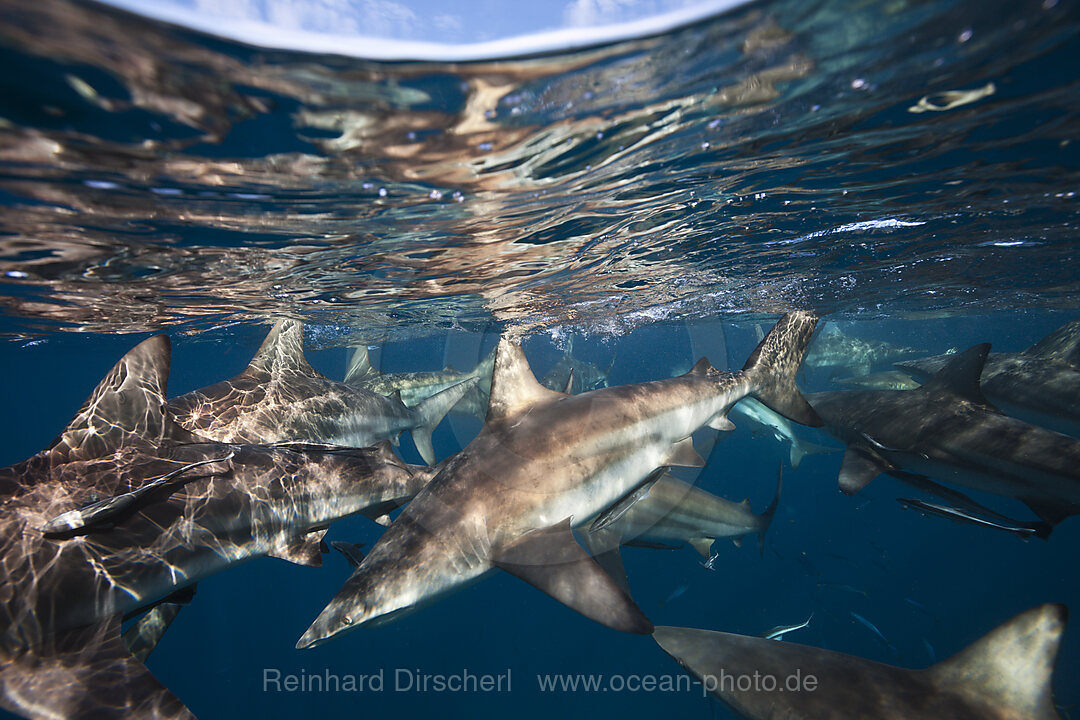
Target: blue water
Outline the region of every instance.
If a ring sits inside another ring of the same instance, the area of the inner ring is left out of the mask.
[[[570,333],[576,356],[612,370],[612,385],[683,373],[699,355],[739,368],[756,343],[754,327],[793,307],[817,310],[852,335],[940,352],[989,340],[995,351],[1019,351],[1080,314],[1077,252],[1080,13],[1075,2],[868,4],[763,2],[657,38],[584,52],[497,63],[381,63],[253,48],[139,19],[91,4],[51,1],[1,5],[0,205],[2,465],[16,462],[47,446],[118,357],[153,332],[174,338],[170,396],[211,384],[243,370],[274,317],[303,319],[310,362],[330,378],[342,378],[349,344],[379,345],[385,371],[469,367],[509,328],[519,333],[538,377],[556,362]],[[202,582],[147,664],[200,718],[483,714],[730,717],[698,687],[676,692],[541,692],[538,674],[681,676],[682,670],[648,638],[622,635],[585,619],[513,577],[496,575],[388,626],[350,633],[314,650],[296,651],[293,644],[350,573],[344,558],[332,553],[319,570],[261,558]],[[756,634],[815,615],[810,626],[787,639],[903,666],[924,667],[953,653],[1021,610],[1052,600],[1080,608],[1080,583],[1074,571],[1080,521],[1066,520],[1047,543],[916,515],[893,500],[912,492],[884,475],[854,498],[835,486],[842,453],[807,457],[797,472],[785,467],[784,494],[762,554],[751,537],[739,549],[720,539],[713,571],[691,549],[622,551],[636,601],[655,623]],[[765,509],[788,448],[736,418],[739,428],[717,443],[697,481],[709,491]],[[384,675],[383,691],[322,693],[266,691],[267,669],[289,674]],[[398,673],[510,674],[509,692],[395,692]],[[1080,631],[1066,632],[1056,672],[1056,703],[1073,714],[1080,699]],[[452,416],[434,435],[439,459],[462,449],[480,425]],[[382,528],[359,517],[334,524],[327,538],[374,544]],[[994,91],[944,111],[910,112],[924,98],[942,108],[948,91],[975,91],[991,83]],[[807,368],[799,379],[804,391],[834,389],[832,372]],[[995,508],[1028,518],[1027,508],[1000,498],[977,496]],[[852,617],[852,611],[872,621],[896,648],[892,651]],[[810,441],[840,446],[822,432],[798,428]],[[407,439],[401,456],[420,462]]]

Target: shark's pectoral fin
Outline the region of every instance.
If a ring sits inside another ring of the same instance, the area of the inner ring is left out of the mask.
[[[857,493],[878,475],[887,472],[892,469],[892,465],[869,447],[858,445],[850,445],[845,453],[840,469],[838,482],[840,488],[845,494],[852,495]]]
[[[22,653],[0,664],[0,706],[28,718],[70,718],[171,720],[193,719],[194,715],[130,653],[120,637],[118,617],[103,624],[57,635],[33,652]]]
[[[568,375],[568,377],[562,392],[567,395],[573,395],[574,370],[572,368]]]
[[[600,566],[615,582],[618,586],[628,597],[632,596],[624,565],[621,557],[620,546],[622,541],[621,532],[611,528],[607,528],[594,532],[583,533],[583,540],[589,552]]]
[[[126,631],[122,635],[123,642],[135,659],[144,663],[160,641],[164,634],[183,607],[182,603],[162,602],[149,610]]]
[[[732,431],[736,429],[735,425],[728,417],[726,413],[715,415],[712,419],[708,421],[707,426],[718,431]]]
[[[361,549],[361,545],[342,541],[332,541],[331,546],[343,555],[353,568],[358,568],[362,562],[365,556]]]
[[[568,519],[556,525],[527,533],[498,551],[493,559],[495,565],[545,592],[586,617],[619,631],[641,634],[650,634],[653,628],[652,624],[634,602],[602,568],[585,551],[575,540]]]
[[[323,538],[327,532],[327,528],[320,528],[291,539],[270,551],[267,555],[298,564],[313,567],[320,567],[322,563],[322,556],[324,548]]]
[[[689,541],[691,546],[705,559],[708,560],[712,555],[712,546],[715,538],[703,537],[701,538],[693,539]]]
[[[687,437],[673,445],[667,455],[662,463],[666,466],[704,467],[705,461],[695,449],[693,444],[692,437]]]
[[[1075,514],[1080,514],[1080,507],[1061,501],[1056,501],[1046,498],[1031,497],[1027,498],[1020,498],[1039,518],[1053,527],[1068,517]]]

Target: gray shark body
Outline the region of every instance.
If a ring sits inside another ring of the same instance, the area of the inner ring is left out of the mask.
[[[821,367],[846,368],[853,374],[859,376],[868,374],[873,367],[898,361],[925,355],[925,351],[877,340],[869,340],[857,338],[845,334],[834,324],[828,322],[814,339],[805,359],[806,366],[817,368]]]
[[[392,398],[326,378],[307,364],[302,347],[302,326],[297,322],[283,321],[274,326],[249,366],[240,374],[228,380],[176,397],[169,402],[169,409],[185,429],[215,441],[247,443],[310,442],[352,447],[368,447],[386,438],[396,445],[401,432],[410,431],[420,456],[430,465],[435,460],[430,435],[444,415],[471,386],[472,380],[443,390],[413,407],[408,407],[397,397]]]
[[[573,354],[573,336],[568,339],[564,353],[557,363],[540,379],[540,384],[548,389],[575,394],[608,386],[608,379],[614,363],[614,357],[606,368],[601,368],[593,363],[576,358]]]
[[[650,487],[646,496],[636,502],[615,520],[601,530],[583,532],[590,550],[595,555],[612,550],[620,543],[636,540],[673,541],[690,543],[706,560],[711,556],[711,545],[717,538],[731,538],[736,545],[740,545],[743,536],[756,534],[762,543],[778,504],[781,490],[779,481],[775,498],[765,511],[760,514],[754,513],[748,500],[734,502],[710,493],[665,472]]]
[[[978,379],[990,345],[980,345],[954,356],[950,362],[920,388],[904,391],[871,390],[816,393],[808,397],[829,431],[848,445],[839,477],[840,488],[851,495],[879,474],[896,471],[936,478],[978,490],[1021,499],[1045,521],[1052,524],[1080,511],[1080,441],[1002,414],[982,397]]]
[[[704,630],[657,626],[653,637],[660,646],[740,717],[749,720],[944,720],[1061,720],[1054,706],[1051,685],[1052,671],[1068,613],[1064,606],[1049,604],[1029,610],[994,630],[948,660],[924,670],[910,670],[798,644]]]
[[[1007,414],[1037,425],[1080,438],[1080,319],[1067,324],[1023,352],[1013,353],[993,353],[988,356],[980,380],[981,391],[991,403]],[[921,382],[945,366],[953,356],[943,355],[902,362],[896,364]]]
[[[834,379],[833,382],[841,385],[869,389],[905,390],[917,388],[921,383],[911,377],[909,373],[893,370],[846,378]]]
[[[796,433],[790,421],[753,398],[749,397],[742,400],[733,407],[733,412],[749,419],[759,425],[770,430],[777,441],[789,445],[789,460],[793,470],[797,470],[803,458],[809,454],[824,454],[836,452],[837,449],[823,446],[807,441]]]
[[[405,466],[387,447],[361,449],[278,448],[208,442],[182,429],[165,407],[165,388],[169,365],[169,339],[161,335],[144,341],[116,364],[63,433],[48,449],[0,472],[0,568],[5,579],[0,610],[0,705],[29,718],[77,717],[126,718],[191,717],[190,712],[133,657],[118,635],[121,618],[227,567],[253,557],[276,554],[297,559],[300,548],[318,549],[307,540],[320,536],[327,523],[355,512],[381,513],[408,500],[430,477],[428,469]]]
[[[627,595],[578,545],[570,529],[632,493],[659,466],[704,464],[689,438],[702,425],[727,425],[726,412],[740,398],[752,392],[779,411],[809,423],[819,422],[794,386],[794,375],[817,320],[803,312],[786,315],[751,355],[743,372],[719,372],[703,360],[688,374],[667,380],[606,388],[572,396],[546,389],[535,380],[520,346],[506,339],[499,342],[486,424],[467,448],[440,464],[437,475],[395,521],[300,640],[297,647],[314,646],[343,631],[373,622],[384,622],[463,586],[498,567],[514,574],[594,620],[625,632],[650,633],[652,625]]]
[[[415,407],[442,391],[471,380],[475,381],[451,408],[453,412],[469,415],[483,419],[487,409],[495,351],[493,350],[470,371],[461,373],[448,366],[440,371],[426,371],[391,373],[383,373],[371,365],[366,347],[356,347],[350,357],[344,382],[349,386],[363,389],[387,397],[398,397],[407,407]]]

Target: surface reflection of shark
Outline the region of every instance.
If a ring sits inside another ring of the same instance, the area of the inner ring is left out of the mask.
[[[1065,605],[1049,604],[1026,611],[997,628],[951,658],[924,670],[910,670],[808,646],[719,632],[673,627],[656,627],[653,638],[677,662],[740,717],[749,720],[784,718],[792,720],[981,720],[1061,720],[1054,706],[1051,684],[1053,668],[1068,615]]]
[[[436,478],[405,509],[299,641],[298,647],[315,646],[342,632],[373,622],[383,623],[457,589],[498,567],[518,576],[591,619],[624,632],[649,633],[653,627],[638,607],[575,541],[570,527],[633,495],[659,466],[705,464],[692,445],[691,434],[704,425],[724,427],[729,407],[748,393],[795,419],[812,424],[819,422],[793,382],[817,319],[806,313],[791,313],[783,317],[752,354],[741,372],[719,372],[702,359],[686,376],[602,389],[571,396],[544,388],[535,380],[521,347],[505,338],[498,345],[488,418],[479,435],[464,450],[440,464]]]
[[[326,378],[308,364],[302,348],[302,325],[294,321],[282,321],[274,326],[247,368],[235,377],[177,397],[169,402],[169,408],[183,427],[204,437],[222,442],[272,443],[294,441],[314,442],[353,447],[366,447],[386,438],[397,445],[399,433],[408,429],[421,456],[429,465],[436,460],[430,436],[446,413],[475,382],[469,380],[435,394],[410,409],[397,398],[390,398]]]
[[[407,407],[415,407],[440,392],[464,382],[475,380],[458,402],[451,407],[451,411],[482,418],[486,412],[491,384],[491,377],[495,353],[494,348],[469,372],[459,372],[448,366],[440,371],[427,371],[384,373],[372,366],[367,347],[361,346],[354,349],[350,357],[344,381],[347,385],[367,390],[386,397],[398,397]]]
[[[989,401],[1007,414],[1037,425],[1080,438],[1080,320],[1073,320],[1024,351],[1016,353],[993,353],[988,356],[980,378],[981,391]],[[896,365],[922,382],[941,369],[954,356],[943,355],[900,362]]]
[[[328,522],[356,513],[381,514],[411,498],[430,477],[429,470],[402,464],[384,443],[380,448],[331,450],[313,447],[268,447],[212,443],[181,428],[166,408],[165,392],[170,360],[169,338],[157,336],[144,341],[116,364],[53,445],[29,459],[0,471],[0,567],[4,578],[0,616],[0,705],[26,717],[179,718],[192,715],[129,651],[120,637],[120,619],[241,560],[271,554],[309,563],[318,557],[321,536]],[[135,652],[145,648],[137,638],[131,638]]]
[[[845,368],[855,375],[867,375],[873,367],[925,355],[925,351],[877,340],[870,340],[853,337],[845,334],[833,323],[827,323],[813,340],[805,360],[805,366],[815,368]]]
[[[979,377],[990,346],[983,344],[956,355],[920,388],[905,391],[859,390],[825,392],[808,396],[829,431],[848,445],[838,478],[841,489],[850,495],[858,491],[879,474],[899,471],[949,481],[969,488],[1020,499],[1051,526],[1080,511],[1080,441],[1007,416],[988,404],[979,388]]]

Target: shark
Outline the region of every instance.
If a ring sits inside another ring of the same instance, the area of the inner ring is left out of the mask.
[[[837,452],[837,449],[816,444],[806,440],[798,435],[788,419],[770,409],[752,397],[741,399],[733,408],[733,412],[741,415],[749,419],[756,424],[772,431],[773,437],[779,442],[789,444],[789,460],[793,470],[797,470],[803,458],[807,455],[825,454]]]
[[[592,363],[578,359],[573,354],[573,336],[569,336],[564,353],[560,359],[540,380],[540,384],[547,388],[573,394],[608,386],[608,378],[614,365],[615,357],[613,356],[607,367],[603,369]]]
[[[275,324],[245,370],[235,377],[176,397],[169,401],[169,411],[185,429],[215,441],[243,443],[312,442],[339,446],[366,447],[386,438],[397,445],[401,431],[409,431],[420,455],[428,465],[435,462],[432,433],[448,410],[477,382],[473,379],[465,380],[434,394],[413,407],[406,406],[398,396],[390,397],[329,379],[312,368],[305,358],[302,340],[302,323],[284,319]]]
[[[702,359],[685,376],[606,388],[570,395],[545,388],[535,378],[520,344],[504,335],[497,347],[489,408],[484,426],[468,446],[438,465],[435,477],[400,514],[296,644],[298,648],[314,647],[348,630],[385,623],[433,602],[497,569],[509,572],[593,620],[622,632],[648,634],[653,625],[635,603],[577,542],[571,529],[640,490],[660,466],[703,466],[704,462],[693,446],[691,435],[701,427],[730,428],[726,413],[735,402],[750,393],[793,420],[813,425],[820,422],[795,385],[795,375],[817,321],[812,314],[798,311],[786,314],[756,348],[740,372],[721,372]]]
[[[1037,425],[1080,438],[1080,318],[1061,327],[1022,352],[1008,353],[991,353],[987,358],[980,379],[980,387],[985,397],[995,406],[1007,414]],[[945,355],[899,362],[895,365],[922,382],[950,362],[953,355]]]
[[[655,628],[653,636],[658,645],[740,718],[751,720],[786,718],[793,720],[994,720],[1061,720],[1052,700],[1052,673],[1068,614],[1065,605],[1046,604],[1019,614],[948,659],[925,669],[906,669],[804,645],[714,631],[664,626]]]
[[[495,352],[494,348],[468,372],[459,372],[449,366],[440,371],[429,371],[385,373],[372,366],[367,346],[360,346],[353,349],[348,362],[344,383],[352,387],[359,388],[387,397],[398,397],[407,407],[415,407],[442,391],[470,381],[475,381],[449,410],[483,419],[488,403]]]
[[[755,534],[763,549],[765,536],[779,503],[782,487],[782,471],[778,473],[776,494],[767,508],[760,515],[753,512],[748,499],[738,502],[730,501],[677,478],[665,469],[648,490],[647,496],[640,498],[616,518],[601,528],[593,520],[584,536],[590,549],[596,554],[612,549],[615,545],[641,539],[647,540],[687,542],[705,559],[712,557],[712,544],[718,538],[729,538],[739,547],[744,535]]]
[[[835,383],[846,386],[870,389],[905,390],[917,388],[921,383],[911,377],[911,374],[898,370],[892,370],[845,378],[833,379]]]
[[[386,443],[363,449],[294,445],[276,447],[213,442],[183,429],[165,402],[172,347],[167,336],[154,336],[139,344],[116,363],[54,442],[38,454],[0,471],[0,599],[0,706],[28,718],[84,717],[107,718],[191,718],[191,713],[131,652],[148,653],[164,628],[137,630],[125,643],[120,634],[121,621],[176,595],[210,575],[254,557],[273,555],[312,565],[319,563],[321,537],[330,522],[359,512],[377,516],[411,499],[431,477],[429,468],[402,464]],[[161,609],[159,621],[167,625],[169,609]]]
[[[805,360],[805,365],[812,368],[827,367],[840,367],[847,368],[856,376],[868,375],[873,367],[885,364],[926,355],[924,350],[893,344],[885,341],[856,338],[845,334],[833,323],[827,323],[815,338]]]
[[[1005,415],[990,404],[981,392],[979,378],[991,345],[982,343],[954,356],[920,388],[905,391],[871,390],[830,391],[807,396],[828,431],[847,444],[839,475],[840,489],[853,495],[880,473],[894,473],[930,477],[973,489],[1016,498],[1028,505],[1043,521],[1053,525],[1080,511],[1080,440]]]

